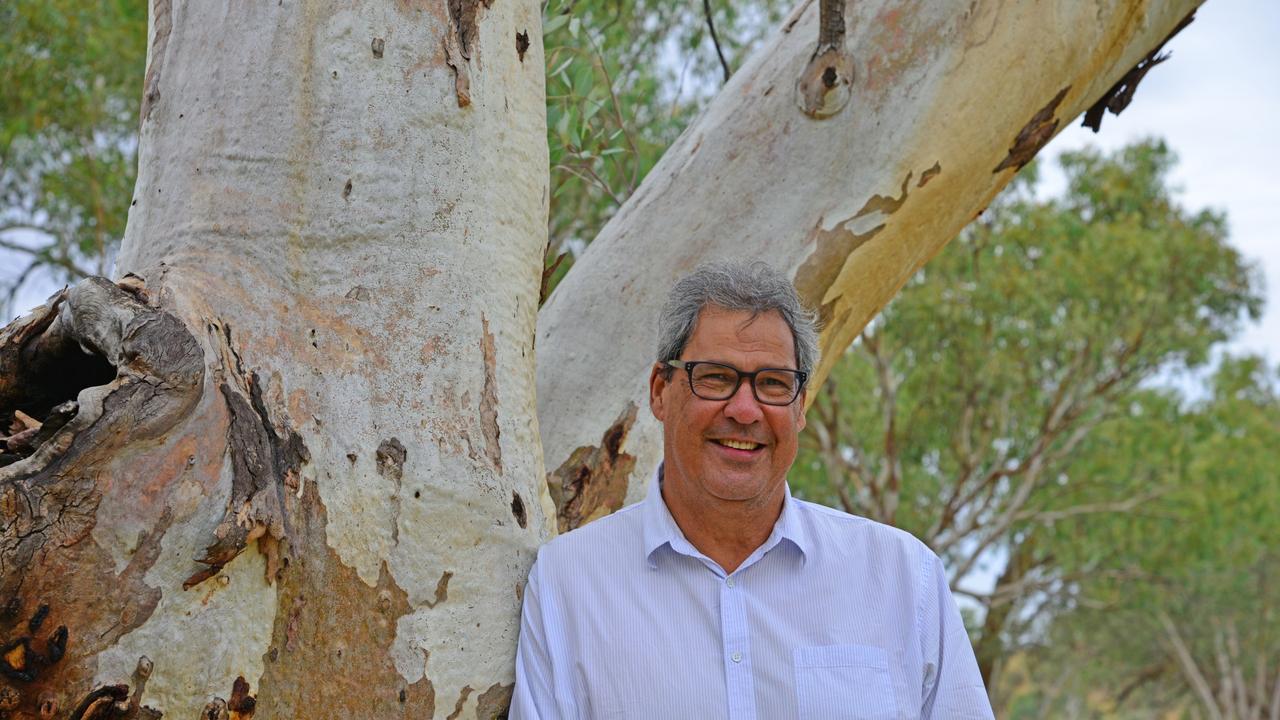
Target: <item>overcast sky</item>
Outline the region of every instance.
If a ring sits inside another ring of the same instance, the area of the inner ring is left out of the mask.
[[[1280,219],[1280,99],[1280,0],[1209,0],[1197,13],[1197,19],[1167,45],[1173,58],[1153,69],[1141,84],[1130,107],[1121,116],[1106,115],[1099,135],[1079,126],[1078,119],[1046,148],[1046,155],[1087,145],[1111,149],[1147,136],[1163,136],[1181,159],[1173,173],[1174,183],[1183,189],[1182,202],[1191,209],[1210,207],[1228,212],[1232,242],[1259,265],[1265,276],[1268,300],[1262,323],[1249,326],[1231,350],[1263,353],[1272,363],[1280,363]],[[37,283],[29,283],[17,299],[19,313],[42,302],[57,287],[47,274]],[[16,261],[12,255],[2,254],[0,262],[9,266]],[[1045,172],[1046,180],[1053,181],[1053,173]]]
[[[1248,327],[1230,351],[1263,353],[1273,364],[1280,361],[1280,171],[1280,0],[1209,0],[1197,11],[1196,20],[1165,46],[1173,57],[1151,70],[1138,89],[1131,105],[1119,116],[1105,115],[1100,134],[1079,126],[1079,120],[1053,140],[1045,151],[1048,155],[1089,145],[1112,149],[1150,135],[1164,138],[1181,159],[1172,173],[1175,186],[1182,188],[1181,201],[1192,210],[1208,207],[1227,211],[1231,242],[1258,265],[1266,277],[1267,305],[1261,322]]]

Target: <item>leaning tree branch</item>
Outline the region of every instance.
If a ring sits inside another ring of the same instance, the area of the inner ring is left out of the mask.
[[[1213,692],[1172,619],[1164,609],[1158,609],[1157,618],[1164,629],[1168,640],[1184,676],[1192,687],[1211,720],[1223,720],[1223,716],[1217,705]]]

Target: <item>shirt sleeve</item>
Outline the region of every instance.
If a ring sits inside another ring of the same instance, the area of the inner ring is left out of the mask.
[[[940,561],[931,551],[925,550],[926,557],[920,621],[925,664],[921,718],[943,720],[995,720],[972,647]]]
[[[516,679],[512,702],[509,713],[510,720],[554,720],[565,716],[557,706],[554,688],[553,660],[549,645],[555,641],[549,638],[539,579],[539,565],[535,562],[524,591],[521,623],[516,656]]]

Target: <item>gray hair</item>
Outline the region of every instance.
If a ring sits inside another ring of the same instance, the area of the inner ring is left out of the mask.
[[[658,361],[663,362],[678,358],[688,344],[701,311],[709,304],[728,310],[750,312],[754,316],[773,311],[780,313],[792,332],[798,369],[811,375],[819,357],[816,314],[803,304],[790,280],[775,268],[761,261],[749,262],[714,262],[701,265],[674,285],[663,308],[658,325]]]

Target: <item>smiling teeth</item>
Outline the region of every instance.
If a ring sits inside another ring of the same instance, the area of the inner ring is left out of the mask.
[[[718,441],[721,444],[734,449],[745,450],[753,450],[760,445],[757,443],[723,439]]]

